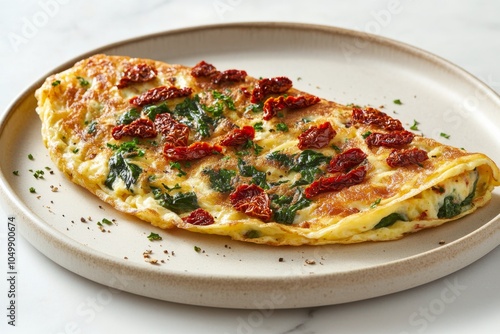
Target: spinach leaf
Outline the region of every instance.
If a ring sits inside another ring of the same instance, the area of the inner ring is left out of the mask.
[[[311,183],[315,180],[317,174],[323,173],[322,172],[319,168],[315,167],[306,167],[300,171],[301,177],[301,178],[292,184],[292,188],[293,187],[304,185],[307,185]]]
[[[326,156],[321,153],[315,151],[309,150],[304,150],[297,158],[294,165],[291,169],[291,171],[300,171],[306,168],[317,167],[324,163],[328,163],[331,159],[331,157]]]
[[[294,155],[290,155],[283,153],[279,151],[273,151],[266,156],[267,159],[272,161],[276,161],[279,165],[283,167],[288,168],[292,167],[294,162]]]
[[[199,101],[199,96],[196,95],[192,98],[187,98],[181,103],[177,104],[173,112],[175,116],[183,118],[180,121],[184,123],[190,127],[195,129],[203,138],[210,136],[211,127],[215,124],[214,120],[205,112],[203,105]]]
[[[156,117],[156,115],[164,113],[170,112],[169,108],[165,102],[161,103],[163,104],[157,105],[152,105],[144,107],[142,112],[143,112],[145,116],[147,116],[150,120],[154,121]]]
[[[302,192],[298,191],[298,195],[296,200],[294,202],[293,197],[285,196],[276,196],[272,199],[273,213],[273,219],[277,222],[289,225],[293,223],[297,212],[298,211],[309,206],[313,202],[302,195],[304,194]]]
[[[113,189],[113,184],[118,177],[123,180],[128,190],[137,182],[138,178],[142,171],[140,167],[127,161],[127,160],[124,156],[125,152],[119,151],[112,156],[109,161],[109,173],[104,183],[108,188]]]
[[[223,193],[228,192],[233,190],[234,188],[232,184],[232,178],[236,175],[236,171],[232,170],[224,169],[215,170],[206,168],[203,172],[209,176],[210,183],[212,188],[217,191]]]
[[[460,214],[463,210],[463,208],[471,205],[475,195],[476,191],[477,183],[479,178],[476,172],[476,178],[474,182],[472,191],[470,193],[462,202],[458,202],[453,195],[449,195],[444,198],[444,201],[438,212],[438,218],[451,218],[456,216]]]
[[[259,186],[264,189],[269,189],[269,186],[266,181],[266,173],[262,171],[257,170],[254,166],[250,165],[247,165],[240,157],[238,160],[238,168],[241,175],[247,177],[252,177],[252,183],[253,183]]]
[[[112,186],[117,177],[123,180],[128,190],[131,190],[131,186],[137,182],[138,178],[142,171],[140,167],[128,161],[130,158],[144,155],[144,151],[139,149],[138,144],[138,139],[134,138],[132,141],[128,141],[119,145],[107,143],[107,146],[115,151],[115,152],[108,162],[109,172],[107,177],[104,183],[108,188],[113,189]]]
[[[457,203],[455,200],[454,196],[450,195],[444,198],[444,200],[443,204],[439,209],[438,214],[438,218],[451,218],[461,213],[462,209],[461,203]]]
[[[124,125],[132,123],[135,120],[139,118],[140,118],[140,113],[136,108],[132,108],[120,116],[116,123],[119,125]]]
[[[184,193],[180,192],[173,195],[173,196],[167,193],[164,193],[160,190],[162,189],[151,187],[155,199],[157,200],[160,205],[178,214],[195,210],[199,207],[196,194],[193,192],[188,192]]]
[[[378,224],[374,226],[374,229],[380,229],[378,228],[388,227],[392,225],[396,222],[399,221],[407,221],[407,219],[402,215],[398,213],[394,212],[385,217],[380,220]]]

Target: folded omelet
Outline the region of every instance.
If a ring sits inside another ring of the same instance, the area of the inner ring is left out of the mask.
[[[254,79],[243,70],[229,69],[221,70],[203,61],[192,67],[121,56],[96,55],[76,63],[72,68],[50,76],[36,92],[43,140],[53,161],[67,177],[114,207],[164,229],[177,227],[194,232],[229,236],[236,240],[273,245],[291,245],[345,243],[392,240],[414,232],[460,218],[487,204],[494,187],[500,185],[500,170],[486,155],[448,146],[405,130],[400,121],[374,108],[342,105],[296,90],[288,77]]]

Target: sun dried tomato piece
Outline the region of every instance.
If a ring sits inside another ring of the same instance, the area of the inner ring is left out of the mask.
[[[252,92],[252,96],[251,101],[253,103],[258,103],[262,101],[267,95],[272,94],[278,94],[283,93],[292,88],[293,84],[291,80],[286,77],[276,77],[274,78],[266,78],[259,80]]]
[[[218,154],[222,152],[222,147],[218,145],[212,145],[206,142],[196,142],[188,146],[181,146],[175,147],[172,145],[167,143],[164,147],[163,153],[167,159],[175,161],[188,161],[200,159],[204,157],[209,156],[214,154]]]
[[[196,78],[206,77],[211,79],[211,83],[218,84],[225,82],[243,82],[247,76],[247,72],[242,70],[230,69],[222,72],[217,70],[215,66],[204,61],[201,61],[193,67],[191,71],[191,75]]]
[[[173,86],[168,87],[164,86],[160,86],[151,89],[145,92],[138,96],[133,97],[128,101],[132,104],[138,106],[142,106],[162,101],[169,99],[188,96],[192,93],[192,89],[190,87],[180,88]]]
[[[235,129],[230,132],[224,137],[220,143],[220,145],[225,146],[234,146],[232,147],[239,146],[245,144],[249,140],[253,140],[255,135],[255,129],[251,126],[244,126],[240,129]]]
[[[266,100],[263,106],[263,120],[269,120],[275,116],[276,116],[278,112],[286,108],[294,110],[295,109],[300,109],[308,107],[317,103],[320,101],[320,98],[312,95],[306,95],[302,96],[286,96],[288,97],[280,96],[276,98],[271,97]]]
[[[126,69],[117,87],[121,89],[126,87],[132,83],[142,82],[146,82],[151,80],[155,78],[157,74],[157,70],[153,67],[147,64],[137,64],[133,66]]]
[[[198,208],[190,213],[188,216],[182,218],[182,220],[186,223],[193,225],[200,226],[206,226],[210,225],[214,223],[214,219],[212,215],[208,212],[202,208]]]
[[[139,118],[126,125],[124,124],[116,126],[112,129],[112,135],[114,139],[119,140],[124,136],[128,136],[142,138],[153,138],[157,136],[157,132],[152,121],[148,119],[143,118]]]
[[[429,158],[426,151],[416,148],[411,149],[403,150],[393,150],[389,155],[386,161],[389,166],[394,168],[397,167],[401,167],[415,164],[418,165],[422,165],[420,164]]]
[[[360,166],[344,174],[338,174],[334,176],[328,177],[322,177],[315,181],[305,188],[304,194],[306,198],[310,199],[315,196],[321,193],[327,192],[338,191],[344,188],[350,187],[354,185],[362,183],[364,181],[366,174],[366,170],[364,166]]]
[[[352,148],[332,158],[329,164],[328,171],[331,173],[340,172],[344,173],[357,166],[367,158],[367,156],[361,149],[357,148]]]
[[[187,146],[189,137],[190,130],[188,126],[177,121],[168,113],[156,114],[154,123],[156,128],[158,132],[160,132],[165,140],[165,142],[170,144],[173,146]]]
[[[191,75],[196,78],[203,77],[210,77],[210,76],[218,73],[219,72],[216,68],[216,67],[211,64],[204,62],[206,61],[201,61],[193,67],[191,71]]]
[[[317,126],[312,126],[298,137],[299,142],[298,147],[299,149],[304,150],[310,148],[321,148],[327,146],[331,139],[333,139],[336,134],[336,132],[328,121]]]
[[[219,72],[211,76],[211,82],[215,84],[219,84],[225,82],[244,82],[247,75],[247,72],[243,70],[230,69],[222,72]]]
[[[270,206],[270,200],[267,194],[262,188],[254,184],[248,185],[244,184],[239,186],[235,191],[230,194],[230,201],[234,208],[251,216],[259,218],[265,221],[271,219],[272,213]]]
[[[399,131],[404,130],[402,123],[398,120],[391,117],[385,113],[373,108],[365,108],[367,109],[354,108],[352,112],[352,122],[358,124],[373,125],[379,128],[384,129],[390,131]]]
[[[395,131],[386,134],[382,133],[371,133],[365,140],[368,146],[373,147],[378,147],[380,146],[392,148],[399,148],[408,144],[412,142],[414,135],[413,133],[405,130],[401,131]]]

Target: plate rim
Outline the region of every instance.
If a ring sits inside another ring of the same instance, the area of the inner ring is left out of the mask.
[[[345,35],[389,46],[436,64],[447,69],[460,76],[474,87],[481,88],[494,103],[500,106],[500,96],[483,82],[462,68],[436,55],[405,43],[377,35],[338,27],[313,24],[281,22],[243,22],[202,25],[163,31],[125,39],[98,47],[70,59],[51,70],[33,83],[15,98],[0,119],[0,136],[2,136],[4,129],[20,104],[29,99],[35,89],[39,87],[46,77],[52,74],[71,67],[76,62],[93,54],[101,53],[105,50],[154,38],[192,33],[209,29],[211,30],[245,28],[302,30],[313,33],[320,31],[324,33]],[[32,230],[28,232],[21,228],[20,232],[33,246],[51,260],[68,269],[62,262],[40,250],[43,246],[39,242],[35,241],[33,228],[39,233],[43,233],[44,238],[63,245],[73,253],[87,253],[91,252],[92,258],[104,263],[110,262],[119,267],[125,266],[129,270],[168,277],[197,279],[203,281],[214,279],[224,281],[222,275],[208,277],[205,273],[161,271],[154,267],[145,267],[137,263],[131,262],[125,264],[116,257],[111,256],[92,248],[87,248],[63,233],[48,226],[31,211],[16,194],[4,178],[4,171],[0,170],[0,193],[9,203],[2,202],[3,207],[13,211],[25,219],[24,225],[30,225]],[[445,257],[450,256],[460,249],[460,244],[466,239],[476,238],[483,241],[483,249],[480,256],[476,258],[457,266],[446,274],[451,273],[468,265],[488,253],[500,244],[500,238],[495,241],[493,237],[487,238],[491,234],[500,235],[500,212],[496,217],[470,233],[454,241],[433,249],[407,257],[387,262],[381,265],[359,268],[340,273],[319,273],[311,277],[298,277],[299,280],[306,279],[320,282],[333,276],[360,275],[376,267],[380,269],[395,266],[403,266],[417,258],[421,258],[424,262],[437,253]],[[266,283],[276,281],[277,277],[263,276],[251,276],[250,281]],[[88,279],[106,285],[110,285],[100,281],[74,270],[69,270]],[[412,287],[427,283],[443,276],[441,272],[438,276]],[[224,307],[223,305],[214,305],[193,303],[197,305]],[[300,305],[296,307],[320,306],[318,305]],[[367,298],[379,296],[376,294]],[[172,300],[178,303],[183,301]],[[394,292],[402,290],[397,288]],[[485,244],[484,240],[490,241]],[[134,291],[124,290],[134,293]]]

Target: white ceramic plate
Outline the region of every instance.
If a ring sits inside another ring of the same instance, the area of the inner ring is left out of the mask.
[[[35,112],[34,90],[41,85],[41,80],[24,92],[5,114],[0,128],[0,180],[3,203],[6,211],[17,216],[22,234],[39,250],[61,266],[96,282],[134,293],[164,300],[197,305],[238,308],[287,308],[326,305],[365,299],[404,290],[443,277],[477,260],[500,244],[500,193],[497,188],[490,204],[469,217],[392,242],[312,247],[273,247],[235,242],[223,237],[192,234],[185,231],[164,231],[117,212],[65,178],[54,168],[42,143],[39,119]],[[102,53],[151,58],[168,62],[192,65],[203,59],[221,68],[245,69],[253,77],[286,75],[294,81],[295,87],[341,103],[369,104],[393,112],[410,127],[416,119],[423,134],[472,151],[482,151],[500,163],[500,99],[495,93],[463,70],[431,54],[397,42],[371,35],[329,27],[292,24],[259,23],[211,26],[167,32],[114,44],[86,54]],[[107,232],[102,232],[96,223],[104,218],[117,220],[112,226],[103,225]],[[146,262],[142,254],[151,250],[150,258],[160,261],[156,265]],[[161,234],[163,241],[149,241],[147,237],[152,232]],[[34,179],[33,172],[44,169],[44,179]],[[72,66],[76,59],[61,65],[54,73]],[[440,138],[440,132],[450,135],[450,139]],[[30,193],[29,187],[34,187],[37,193]],[[399,98],[403,105],[393,104]],[[202,249],[196,253],[194,246]]]

